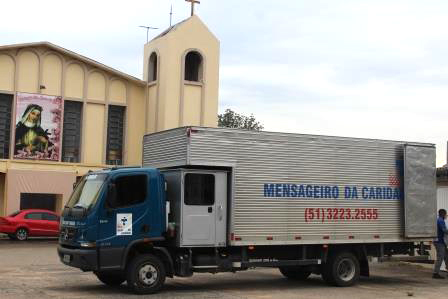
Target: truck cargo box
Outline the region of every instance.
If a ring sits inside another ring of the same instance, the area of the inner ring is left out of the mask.
[[[218,128],[184,127],[146,135],[143,142],[143,166],[162,168],[226,168],[230,172],[228,199],[228,245],[318,244],[347,243],[366,243],[416,241],[429,240],[435,236],[436,202],[435,161],[435,148],[434,144],[369,139],[252,131]]]

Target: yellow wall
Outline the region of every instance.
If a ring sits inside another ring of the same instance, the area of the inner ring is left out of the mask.
[[[66,70],[65,85],[64,84],[66,98],[67,97],[83,99],[84,75],[84,70],[79,64],[73,63],[69,64]]]
[[[13,91],[14,89],[14,70],[15,66],[14,61],[10,56],[6,55],[0,55],[0,90]]]
[[[184,92],[185,103],[184,108],[184,117],[183,115],[185,125],[199,125],[201,118],[201,97],[202,87],[193,85],[186,85]]]
[[[38,57],[35,53],[28,50],[24,50],[19,54],[18,59],[18,87],[17,87],[19,91],[26,92],[35,93],[39,91],[38,89],[39,67],[39,61]]]
[[[62,61],[57,55],[53,54],[48,54],[50,55],[45,56],[43,60],[42,77],[42,85],[46,87],[42,91],[42,93],[50,95],[54,95],[61,96],[62,68]]]
[[[87,98],[90,100],[105,101],[106,96],[105,91],[106,93],[106,83],[104,75],[98,72],[91,72],[88,77],[88,81]]]
[[[147,115],[148,119],[147,120],[147,132],[155,132],[156,130],[156,125],[157,117],[156,119],[157,99],[157,89],[158,89],[157,85],[153,85],[148,88],[148,101],[147,110],[148,108]]]
[[[127,129],[125,133],[127,141],[126,145],[127,155],[127,161],[126,161],[128,165],[141,165],[142,161],[142,143],[143,137],[145,133],[145,93],[143,88],[136,88],[135,86],[130,88],[130,97],[128,107]]]
[[[113,80],[110,85],[109,97],[109,101],[112,102],[126,104],[126,86],[123,81],[119,80]]]
[[[104,131],[104,127],[105,106],[101,104],[93,104],[89,103],[86,107],[85,112],[85,124],[84,135],[85,133],[84,142],[84,162],[87,163],[99,164],[103,164],[103,146],[104,142],[103,137]]]

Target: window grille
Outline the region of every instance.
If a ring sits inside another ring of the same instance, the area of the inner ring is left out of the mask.
[[[194,81],[198,82],[202,81],[202,57],[198,52],[192,51],[187,54],[185,58],[185,71],[184,76],[185,80],[190,81]]]
[[[123,150],[124,128],[124,123],[125,107],[119,106],[109,105],[108,114],[108,121],[107,142],[107,146],[106,163],[109,165],[123,165]]]
[[[149,61],[149,67],[148,82],[152,82],[157,80],[157,55],[154,51],[150,56]]]
[[[75,163],[80,162],[80,148],[81,138],[82,116],[82,103],[75,101],[67,101],[67,99],[64,103],[64,119],[63,132],[62,155],[62,161]]]
[[[9,157],[10,140],[11,132],[11,112],[13,99],[13,95],[7,94],[0,94],[0,159],[8,159]]]

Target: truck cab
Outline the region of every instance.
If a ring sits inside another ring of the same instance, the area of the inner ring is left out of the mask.
[[[62,213],[58,253],[60,260],[65,264],[86,271],[93,271],[100,281],[108,285],[118,285],[126,280],[129,286],[137,293],[143,294],[153,293],[160,289],[166,277],[181,276],[191,276],[193,271],[216,270],[214,259],[216,248],[224,248],[227,244],[227,174],[226,170],[170,169],[162,172],[154,168],[134,168],[109,169],[86,174],[75,187],[72,195]],[[192,249],[199,250],[193,261]]]
[[[80,269],[84,271],[94,271],[101,280],[125,281],[123,274],[117,279],[113,273],[121,273],[125,266],[130,249],[140,244],[152,244],[163,241],[166,228],[165,195],[165,181],[163,176],[157,169],[149,168],[124,168],[120,169],[110,169],[88,173],[79,181],[62,213],[58,252],[60,258],[63,263]],[[105,277],[101,277],[104,273]]]

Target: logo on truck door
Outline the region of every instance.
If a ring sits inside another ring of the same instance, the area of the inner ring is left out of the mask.
[[[122,235],[132,235],[132,214],[130,213],[119,213],[118,215],[117,213],[116,230],[116,234],[117,236]]]

